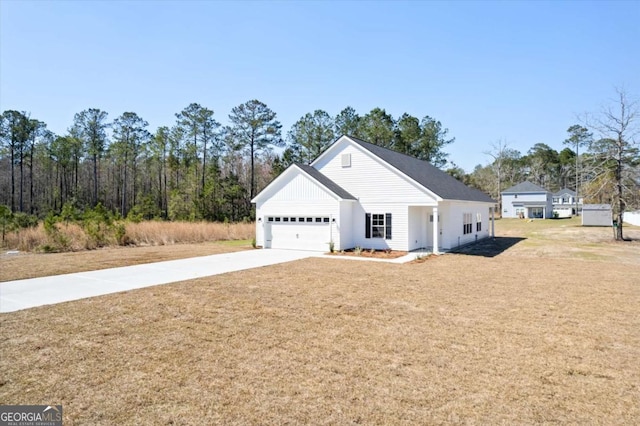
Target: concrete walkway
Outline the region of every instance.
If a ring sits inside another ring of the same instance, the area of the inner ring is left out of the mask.
[[[271,249],[269,250],[252,250],[131,266],[23,280],[4,282],[0,283],[0,312],[9,312],[41,306],[163,284],[187,280],[287,262],[322,255],[315,252]]]

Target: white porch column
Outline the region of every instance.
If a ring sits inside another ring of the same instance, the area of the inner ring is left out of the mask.
[[[439,229],[438,212],[438,208],[433,206],[433,250],[432,250],[435,255],[439,252],[439,241],[438,243],[439,235]]]
[[[495,238],[495,207],[491,207],[490,209],[491,213],[491,234],[492,238]]]

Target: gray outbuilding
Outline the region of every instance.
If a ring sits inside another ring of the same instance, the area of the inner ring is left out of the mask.
[[[584,204],[582,210],[582,226],[612,226],[612,210],[610,204]]]

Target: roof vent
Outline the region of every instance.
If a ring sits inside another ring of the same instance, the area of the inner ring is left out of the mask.
[[[341,159],[341,163],[343,168],[346,167],[351,167],[351,154],[349,153],[345,153],[347,154],[342,154]]]

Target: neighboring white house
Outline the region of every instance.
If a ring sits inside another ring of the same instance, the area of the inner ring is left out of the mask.
[[[610,204],[584,204],[582,212],[582,226],[612,226],[612,210]]]
[[[526,181],[505,190],[501,193],[502,199],[502,218],[537,218],[544,219],[553,217],[553,212],[552,193],[541,187],[530,182]]]
[[[490,236],[490,218],[495,201],[485,194],[469,187],[427,162],[352,137],[342,136],[309,165],[293,164],[272,182],[252,200],[256,205],[256,244],[265,248],[298,249],[328,251],[330,241],[337,251],[356,247],[408,251],[423,248],[439,251],[446,250]]]
[[[553,211],[553,217],[566,218],[579,214],[582,209],[583,199],[582,197],[578,197],[577,204],[577,213],[576,210],[576,192],[566,188],[564,188],[552,195]]]

